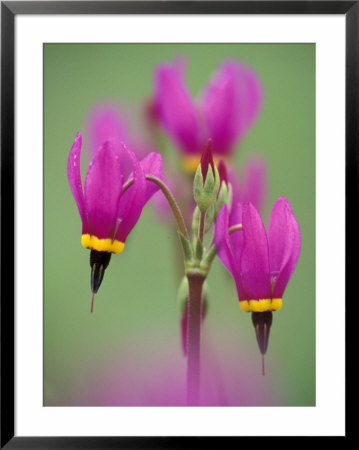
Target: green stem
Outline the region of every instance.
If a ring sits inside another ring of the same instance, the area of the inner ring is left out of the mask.
[[[211,244],[204,257],[202,260],[202,264],[206,267],[210,268],[213,261],[217,253],[216,254],[216,249],[214,244]]]
[[[198,235],[201,242],[202,243],[203,243],[204,235],[205,224],[206,212],[201,212],[200,215],[200,219]]]
[[[189,294],[188,292],[188,342],[187,365],[187,406],[198,406],[200,402],[200,345],[201,325],[202,303],[202,293],[205,277],[197,274],[187,274]]]
[[[150,181],[157,185],[161,189],[171,208],[177,222],[179,229],[186,239],[189,239],[189,235],[180,209],[173,195],[163,181],[158,178],[151,175],[146,175],[146,180]],[[134,181],[135,180],[131,179],[124,184],[122,191],[122,196],[127,190],[127,189],[133,185]]]

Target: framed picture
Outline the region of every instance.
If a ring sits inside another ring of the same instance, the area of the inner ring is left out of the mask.
[[[216,439],[264,436],[347,436],[345,417],[345,298],[352,290],[352,279],[344,273],[354,247],[349,205],[357,204],[359,2],[240,2],[136,2],[1,2],[2,86],[1,149],[1,448],[201,448]]]

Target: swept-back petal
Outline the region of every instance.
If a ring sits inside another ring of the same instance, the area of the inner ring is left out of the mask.
[[[233,253],[236,263],[236,267],[240,268],[240,260],[242,251],[243,243],[243,234],[242,230],[238,230],[231,234],[230,239],[232,243]],[[231,210],[229,218],[229,227],[240,225],[242,225],[243,203],[236,203],[238,204],[233,204]]]
[[[273,296],[281,298],[288,282],[295,268],[299,257],[301,244],[300,230],[289,203],[286,198],[279,198],[274,205],[270,217],[268,227],[269,255],[270,261],[270,270],[275,279]]]
[[[116,228],[117,213],[120,198],[122,190],[123,178],[119,153],[109,142],[105,142],[97,151],[89,167],[86,178],[85,185],[85,204],[88,215],[89,233],[100,239],[107,238],[113,239]]]
[[[134,182],[132,186],[126,190],[126,192],[121,196],[117,213],[118,223],[116,238],[121,242],[125,242],[128,235],[137,222],[140,216],[145,203],[146,193],[146,182],[144,173],[140,163],[134,153],[127,147],[123,143],[123,149],[127,154],[132,166],[132,171]]]
[[[240,259],[240,269],[243,282],[243,286],[247,294],[249,299],[269,299],[271,294],[270,270],[269,265],[268,242],[265,228],[259,213],[251,203],[243,203],[242,220],[243,243],[242,252]]]
[[[236,284],[238,294],[240,301],[246,298],[243,291],[241,283],[240,276],[236,263],[232,249],[229,235],[228,231],[229,225],[229,218],[227,206],[223,205],[219,213],[216,221],[215,230],[214,240],[217,253],[220,260],[224,266],[232,276]]]
[[[174,140],[181,149],[189,153],[199,153],[201,149],[200,143],[198,118],[195,106],[182,78],[182,70],[175,65],[159,65],[156,70],[154,83],[155,81],[154,103],[157,117],[163,127]]]
[[[208,85],[203,95],[202,104],[205,122],[208,136],[213,139],[213,150],[215,154],[227,154],[232,151],[238,140],[241,139],[253,123],[259,113],[262,99],[262,93],[260,84],[256,75],[248,68],[234,61],[228,61],[221,66],[211,82]]]
[[[76,202],[83,225],[83,231],[86,232],[87,222],[85,205],[82,182],[81,173],[81,154],[82,138],[81,133],[77,133],[75,140],[70,151],[68,159],[67,170],[68,178],[71,190]]]

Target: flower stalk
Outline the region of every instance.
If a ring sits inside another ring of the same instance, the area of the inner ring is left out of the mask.
[[[200,351],[201,329],[202,305],[202,296],[203,286],[205,279],[204,275],[194,274],[187,274],[188,284],[188,290],[189,294],[188,301],[188,338],[187,347],[188,351],[187,360],[187,406],[198,406],[200,402]]]
[[[201,212],[200,215],[200,219],[198,235],[200,242],[203,243],[205,229],[206,213],[207,212]]]
[[[176,220],[178,227],[180,231],[187,240],[189,237],[188,233],[182,213],[174,197],[169,189],[163,181],[156,177],[151,175],[146,175],[145,177],[147,181],[149,181],[157,185],[161,190],[169,204]],[[124,185],[122,194],[129,188],[133,185],[133,178],[126,183]]]
[[[188,239],[189,236],[182,213],[174,197],[166,185],[158,178],[150,175],[146,175],[146,179],[156,184],[160,188],[167,200],[171,208],[177,222],[179,229],[184,236]]]

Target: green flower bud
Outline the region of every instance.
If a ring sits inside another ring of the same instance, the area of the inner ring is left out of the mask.
[[[205,226],[204,231],[206,234],[209,230],[213,222],[214,222],[215,204],[212,204],[208,209],[206,213],[205,222]],[[200,214],[201,214],[199,209],[197,205],[196,207],[193,214],[192,223],[192,227],[193,233],[196,237],[198,235],[198,231],[200,220]]]
[[[212,142],[210,139],[202,155],[201,161],[196,171],[194,179],[194,198],[199,209],[204,214],[216,199],[220,183],[220,179],[218,171],[213,162],[212,146]]]

